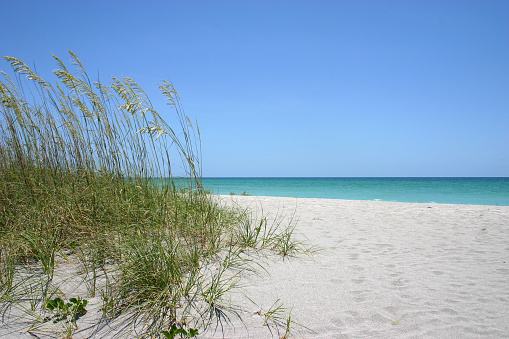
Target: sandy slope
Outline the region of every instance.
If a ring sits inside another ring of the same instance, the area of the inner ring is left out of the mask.
[[[282,260],[277,258],[269,260],[268,273],[259,277],[251,277],[244,291],[258,306],[248,303],[241,293],[233,295],[232,301],[247,310],[243,314],[245,325],[232,318],[235,328],[226,328],[224,338],[270,338],[271,334],[256,311],[266,311],[278,298],[291,310],[293,319],[313,330],[297,329],[292,334],[299,338],[509,338],[509,227],[509,207],[427,204],[263,197],[221,196],[223,203],[248,207],[271,216],[282,214],[296,217],[298,237],[318,246],[323,250],[310,258],[304,256]],[[91,305],[100,305],[100,299],[90,299],[89,313],[80,320],[80,330],[74,338],[101,338],[114,333],[106,327],[94,333],[87,329],[87,325],[95,325],[99,313]],[[16,321],[12,317],[0,323],[0,337],[17,338],[31,336],[25,332],[28,323]],[[201,334],[199,338],[223,338],[223,333],[210,331]]]

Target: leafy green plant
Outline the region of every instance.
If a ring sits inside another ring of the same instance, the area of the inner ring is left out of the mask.
[[[80,297],[76,298],[70,298],[68,303],[58,297],[51,300],[46,301],[46,308],[50,310],[54,315],[53,322],[65,321],[73,324],[76,329],[77,325],[76,323],[77,319],[87,313],[86,307],[88,303],[88,300],[82,299]]]
[[[160,332],[165,336],[166,339],[174,339],[179,334],[181,339],[183,337],[192,338],[199,334],[197,329],[194,329],[190,328],[190,329],[186,331],[186,330],[182,328],[178,328],[176,325],[172,325],[169,331],[164,331]]]

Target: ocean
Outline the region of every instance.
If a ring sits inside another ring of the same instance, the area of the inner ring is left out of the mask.
[[[362,200],[429,203],[464,204],[509,206],[509,178],[499,178],[495,177],[483,178],[476,177],[468,178],[461,177],[457,178],[425,178],[421,177],[415,178],[334,178],[313,177],[309,178],[266,178],[255,177],[251,178],[203,178],[203,187],[216,194],[246,194],[258,196],[265,196]]]

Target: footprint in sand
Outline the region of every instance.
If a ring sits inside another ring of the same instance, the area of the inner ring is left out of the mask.
[[[355,284],[362,284],[366,281],[365,280],[364,278],[361,278],[357,279],[351,279],[351,282]]]
[[[358,253],[353,253],[349,254],[349,259],[352,260],[357,260],[359,258],[360,254]]]
[[[365,268],[361,266],[355,265],[351,266],[348,267],[348,268],[354,271],[358,271],[358,272],[366,270],[365,269]]]
[[[358,303],[361,303],[367,300],[367,298],[365,297],[354,297],[353,300]]]
[[[402,279],[397,279],[399,280],[394,280],[391,284],[392,286],[397,287],[401,287],[405,285],[406,284],[402,281],[400,280]]]
[[[337,318],[333,318],[331,321],[332,324],[338,327],[344,327],[345,323],[341,319]]]

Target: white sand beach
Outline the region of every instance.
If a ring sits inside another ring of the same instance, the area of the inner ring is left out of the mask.
[[[279,300],[291,311],[292,319],[307,328],[292,326],[292,338],[509,338],[509,207],[384,202],[242,196],[220,196],[222,202],[252,209],[257,216],[285,215],[296,223],[297,237],[319,247],[320,251],[309,257],[304,255],[288,258],[269,256],[266,274],[249,277],[243,290],[258,306],[248,301],[242,293],[234,293],[232,303],[241,306],[244,324],[232,317],[233,327],[224,327],[224,333],[213,328],[200,334],[198,338],[279,338],[285,333],[270,332],[260,316]],[[80,330],[75,333],[74,338],[101,338],[114,336],[116,332],[108,328],[89,330],[99,319],[100,297],[90,298],[89,311],[79,322]],[[29,324],[4,318],[0,331],[0,337],[12,338],[31,337],[26,331]]]
[[[249,207],[265,213],[294,215],[298,219],[296,233],[323,249],[311,258],[305,256],[282,261],[271,262],[267,275],[254,280],[246,289],[247,294],[262,307],[269,308],[278,298],[291,310],[292,318],[313,331],[295,329],[292,336],[299,338],[509,338],[509,207],[462,205],[430,204],[264,197],[222,196],[223,201]],[[225,338],[269,338],[272,334],[262,327],[255,308],[251,305],[253,313],[245,319],[247,325],[226,333]]]

